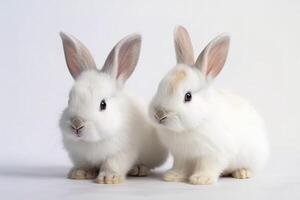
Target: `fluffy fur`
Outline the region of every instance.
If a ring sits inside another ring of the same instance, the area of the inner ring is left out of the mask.
[[[161,165],[165,160],[167,156],[167,152],[158,139],[155,128],[150,122],[148,117],[146,108],[137,97],[128,93],[123,90],[123,84],[132,73],[138,60],[140,48],[141,39],[139,35],[130,35],[119,42],[113,49],[109,55],[101,71],[97,70],[91,55],[81,42],[72,36],[61,33],[64,47],[67,64],[71,74],[74,78],[75,82],[70,92],[68,105],[65,109],[60,120],[60,126],[62,133],[64,146],[68,153],[74,165],[73,169],[69,172],[69,177],[75,179],[83,179],[96,178],[97,183],[113,184],[122,182],[129,170],[133,168],[132,175],[147,175],[147,170]],[[103,99],[106,103],[106,108],[102,111],[100,105]]]
[[[229,45],[229,37],[224,34],[214,39],[201,53],[196,62],[192,61],[194,55],[185,55],[193,52],[188,33],[182,26],[175,29],[175,45],[178,64],[163,78],[153,99],[149,110],[150,116],[160,130],[159,136],[162,142],[170,151],[174,158],[174,163],[172,168],[164,176],[164,180],[169,181],[183,181],[188,179],[191,184],[211,184],[215,182],[220,175],[231,175],[236,178],[249,178],[252,174],[257,172],[263,168],[267,160],[269,153],[269,147],[264,123],[261,117],[251,105],[247,101],[236,95],[226,91],[214,88],[212,81],[221,70],[225,62]],[[192,94],[192,98],[190,102],[185,102],[185,96],[188,91]],[[195,64],[190,65],[191,61]]]

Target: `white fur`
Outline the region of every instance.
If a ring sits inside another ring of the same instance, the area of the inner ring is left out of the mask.
[[[137,97],[126,92],[122,88],[119,81],[113,75],[106,72],[102,72],[95,69],[85,70],[78,75],[72,88],[69,95],[69,102],[60,119],[60,127],[62,131],[64,146],[68,153],[74,165],[74,169],[85,169],[96,168],[101,169],[98,178],[106,178],[119,175],[122,179],[134,165],[142,164],[150,168],[154,168],[162,164],[165,160],[167,156],[167,152],[158,139],[155,127],[150,123],[146,112],[146,108]],[[71,118],[75,116],[85,120],[84,128],[80,131],[80,138],[76,135],[71,127]],[[106,110],[100,111],[100,103],[102,99],[106,99]],[[73,39],[72,42],[77,42]]]
[[[161,82],[157,92],[153,99],[149,110],[150,116],[160,129],[159,136],[162,142],[170,151],[174,158],[174,163],[172,168],[165,175],[164,179],[168,181],[180,181],[189,178],[190,182],[194,184],[207,184],[215,182],[221,174],[230,174],[240,169],[246,169],[253,173],[260,171],[265,165],[269,154],[269,146],[265,126],[261,117],[249,103],[240,97],[229,92],[214,88],[210,81],[200,69],[202,66],[190,66],[186,64],[177,64],[165,77]],[[186,74],[186,78],[180,82],[175,91],[172,92],[172,81],[177,71],[184,71]],[[156,119],[155,115],[157,108],[163,109],[167,111],[167,118],[161,123]],[[192,92],[192,100],[189,102],[184,102],[184,96],[187,91]]]

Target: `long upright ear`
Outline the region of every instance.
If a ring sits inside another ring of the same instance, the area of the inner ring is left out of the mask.
[[[102,71],[109,74],[114,78],[120,82],[122,84],[126,83],[125,82],[130,76],[133,72],[137,64],[139,57],[141,46],[141,35],[137,34],[132,34],[128,36],[119,41],[111,51],[107,58],[103,67],[101,71]]]
[[[70,35],[68,35],[62,32],[60,32],[61,39],[62,39],[65,56],[66,62],[69,70],[74,79],[79,75],[82,71],[90,69],[96,69],[96,65],[89,51],[79,40],[74,37]]]
[[[180,26],[177,26],[174,31],[174,37],[175,49],[176,53],[177,63],[181,63],[191,65],[191,66],[194,65],[194,54],[192,45],[191,40],[187,31],[184,27]]]
[[[225,34],[221,34],[210,42],[201,53],[197,59],[195,66],[200,69],[201,72],[205,75],[207,79],[212,79],[216,77],[222,69],[225,63],[227,56],[229,48],[230,41],[230,37],[229,36]]]

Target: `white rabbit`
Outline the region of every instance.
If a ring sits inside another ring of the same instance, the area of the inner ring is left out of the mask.
[[[137,34],[130,35],[121,40],[112,50],[106,60],[105,64],[101,70],[97,70],[94,60],[86,47],[78,40],[72,36],[61,33],[66,61],[69,70],[75,81],[75,82],[69,94],[69,102],[60,119],[60,127],[62,131],[64,146],[68,153],[74,165],[73,169],[69,172],[69,178],[76,179],[89,179],[96,178],[96,183],[114,184],[122,182],[125,178],[130,169],[134,169],[130,173],[133,175],[142,176],[147,175],[148,170],[162,164],[165,160],[168,153],[166,149],[160,142],[157,136],[155,128],[150,122],[147,112],[147,107],[142,105],[140,101],[137,97],[127,94],[123,89],[124,84],[134,70],[138,60],[141,44],[141,36]]]
[[[181,181],[188,180],[193,184],[211,184],[217,181],[219,175],[229,175],[240,179],[249,178],[254,173],[262,169],[266,162],[269,154],[269,144],[267,139],[265,126],[261,117],[249,103],[240,97],[225,91],[214,88],[211,83],[222,69],[225,63],[229,47],[229,36],[222,34],[209,43],[199,56],[196,62],[194,62],[193,50],[190,38],[187,31],[180,26],[175,29],[174,35],[177,60],[177,64],[163,79],[160,83],[156,94],[152,99],[149,111],[150,117],[160,129],[159,137],[164,145],[168,148],[174,159],[173,167],[164,176],[164,180],[169,181]]]

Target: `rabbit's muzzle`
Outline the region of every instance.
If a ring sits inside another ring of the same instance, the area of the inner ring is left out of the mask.
[[[154,116],[155,118],[158,122],[158,123],[162,124],[167,118],[168,112],[166,110],[159,108],[157,108],[156,107]]]
[[[81,130],[84,128],[85,120],[81,119],[83,118],[78,117],[74,117],[72,118],[71,119],[71,127],[74,131],[75,134],[79,137],[80,137]]]

